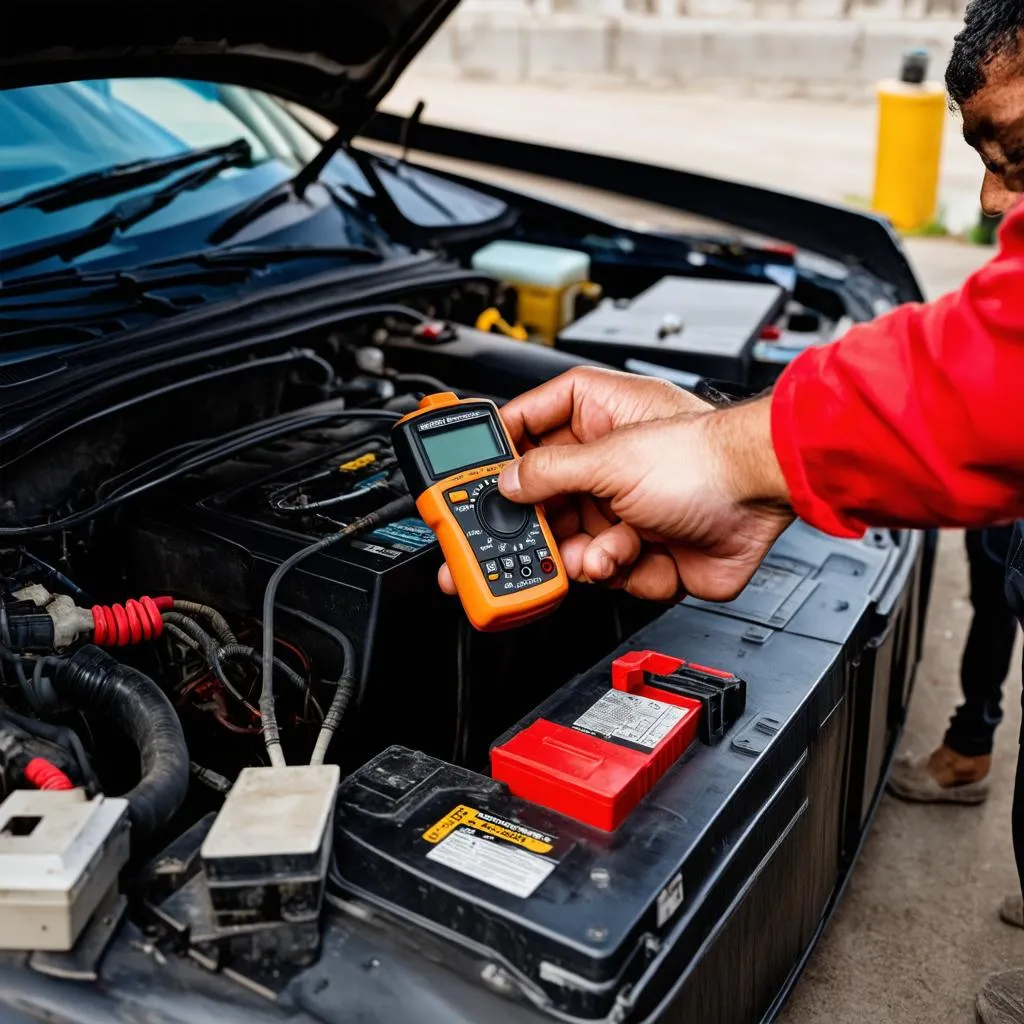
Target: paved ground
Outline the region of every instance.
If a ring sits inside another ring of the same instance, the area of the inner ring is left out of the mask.
[[[973,993],[986,972],[1024,963],[1024,935],[1001,924],[995,912],[1002,895],[1015,885],[1008,821],[1017,732],[1020,724],[1020,682],[1014,677],[1007,691],[1008,716],[996,742],[994,799],[981,808],[918,807],[885,798],[843,903],[781,1018],[785,1024],[967,1024],[972,1020]],[[868,108],[801,103],[769,103],[659,94],[638,109],[636,93],[569,93],[480,85],[473,88],[410,78],[393,94],[392,109],[408,110],[420,95],[428,99],[428,119],[647,158],[836,200],[868,190],[873,112]],[[938,740],[958,695],[958,665],[969,614],[961,536],[950,533],[941,548],[925,655],[903,746],[928,751]],[[908,239],[908,248],[927,291],[933,296],[954,288],[988,255],[986,250],[936,238]],[[973,201],[977,178],[977,159],[950,133],[943,182],[946,196]],[[558,185],[547,191],[634,221],[662,219],[663,210]],[[532,184],[516,175],[517,185]]]
[[[834,202],[866,201],[872,187],[875,117],[874,105],[800,100],[773,100],[686,92],[601,89],[546,89],[538,86],[449,81],[417,74],[415,68],[402,78],[383,106],[400,113],[410,112],[419,98],[427,100],[426,119],[509,136],[626,156],[757,183]],[[940,199],[951,227],[958,231],[976,218],[981,166],[978,157],[962,142],[956,117],[950,114],[947,126]]]

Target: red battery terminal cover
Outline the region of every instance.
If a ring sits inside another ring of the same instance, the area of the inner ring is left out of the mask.
[[[612,687],[587,706],[568,706],[537,720],[491,751],[492,777],[507,784],[513,794],[604,831],[614,831],[694,741],[702,712],[701,699],[649,685],[649,677],[669,675],[687,664],[681,660],[648,650],[625,655],[612,664]]]

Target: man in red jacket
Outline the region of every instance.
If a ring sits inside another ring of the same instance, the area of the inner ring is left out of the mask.
[[[1024,377],[1024,205],[1013,205],[1024,188],[1024,5],[1017,0],[972,0],[946,80],[964,118],[964,136],[980,152],[986,169],[981,200],[987,213],[1006,212],[997,257],[967,280],[959,291],[930,304],[909,305],[849,332],[840,342],[804,352],[783,372],[771,396],[716,410],[661,381],[592,370],[573,371],[507,404],[502,415],[526,455],[502,473],[500,488],[512,500],[548,503],[568,572],[577,580],[619,586],[640,597],[669,601],[685,593],[712,600],[728,600],[739,592],[794,514],[836,537],[859,537],[866,527],[976,527],[1024,519],[1024,426],[1018,420]],[[1024,1024],[1024,970],[987,978],[977,1002],[982,1024]],[[1010,553],[1008,591],[1024,609],[1024,532],[1019,531]],[[1024,770],[1019,767],[1013,822],[1018,868],[1024,878]],[[451,576],[442,568],[441,586],[452,593]]]

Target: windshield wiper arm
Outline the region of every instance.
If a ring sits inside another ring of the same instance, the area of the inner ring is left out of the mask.
[[[223,244],[268,212],[292,198],[301,201],[310,185],[318,179],[329,162],[348,142],[348,130],[341,128],[323,142],[318,152],[289,179],[274,185],[230,216],[209,237],[210,244]]]
[[[124,231],[167,206],[180,194],[198,188],[217,177],[225,168],[249,162],[247,145],[245,154],[240,150],[222,154],[206,165],[152,192],[124,200],[92,222],[72,232],[0,256],[0,272],[20,268],[53,257],[69,260],[106,244],[118,233]]]
[[[239,138],[229,143],[192,150],[182,154],[127,163],[73,177],[36,189],[0,206],[0,214],[21,207],[32,207],[51,212],[144,186],[163,179],[176,172],[206,161],[231,158],[232,162],[250,162],[252,151],[247,140]]]

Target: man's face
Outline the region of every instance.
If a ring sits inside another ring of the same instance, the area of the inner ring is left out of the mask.
[[[988,216],[996,216],[1006,212],[1024,192],[1024,48],[1017,53],[996,59],[988,68],[986,84],[970,99],[962,105],[963,133],[966,140],[981,156],[986,169],[981,190],[981,207]]]

